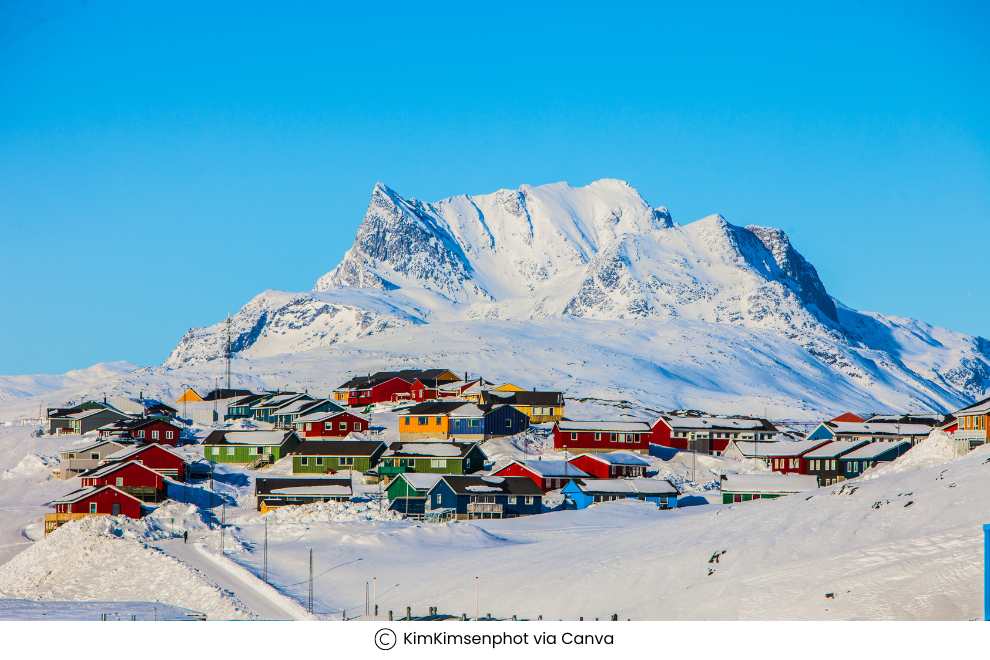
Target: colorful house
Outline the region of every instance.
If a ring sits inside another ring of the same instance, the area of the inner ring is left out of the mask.
[[[903,441],[910,441],[912,445],[928,436],[933,428],[926,424],[909,424],[891,423],[828,421],[820,424],[808,435],[808,439],[823,439],[839,441],[863,442],[861,441],[895,443]]]
[[[564,400],[562,392],[545,391],[499,391],[491,390],[481,394],[481,404],[485,406],[492,406],[500,404],[506,404],[510,405],[529,417],[532,424],[552,423],[563,419],[564,409]]]
[[[649,462],[632,453],[621,452],[595,453],[585,453],[570,459],[567,463],[598,479],[613,479],[623,477],[645,477],[646,471],[650,464]]]
[[[301,442],[295,431],[232,431],[218,430],[212,432],[203,442],[204,457],[214,462],[238,465],[246,465],[254,463],[273,463],[292,452]]]
[[[885,443],[877,442],[867,444],[844,455],[839,458],[841,472],[847,480],[859,476],[868,469],[873,467],[882,462],[890,462],[907,452],[913,446],[909,440],[896,443]]]
[[[313,398],[306,394],[288,393],[278,393],[268,398],[260,400],[250,406],[251,416],[257,421],[268,423],[275,424],[276,420],[276,411],[286,405],[298,401],[313,401]]]
[[[379,441],[359,441],[343,440],[327,441],[305,440],[293,452],[293,474],[322,474],[336,472],[343,470],[353,470],[363,473],[375,467],[380,457],[386,451],[386,445]]]
[[[474,403],[480,403],[480,398],[483,392],[488,391],[495,384],[482,378],[472,380],[468,380],[465,374],[465,380],[452,382],[441,385],[438,389],[439,398],[461,398]]]
[[[727,504],[750,501],[757,499],[775,499],[783,496],[815,490],[819,487],[817,477],[812,475],[788,474],[767,474],[732,474],[722,475],[720,479],[720,487],[723,504]]]
[[[768,464],[772,471],[784,474],[800,474],[804,473],[803,457],[808,453],[823,446],[828,444],[831,440],[823,439],[808,439],[792,442],[781,442],[765,443],[764,459]]]
[[[802,468],[801,473],[815,476],[818,480],[819,487],[829,486],[846,478],[841,469],[839,458],[861,447],[870,444],[867,440],[857,442],[831,442],[818,448],[808,452],[802,458]]]
[[[253,417],[251,407],[266,398],[269,398],[275,394],[265,393],[267,394],[250,394],[236,399],[227,405],[227,412],[225,413],[224,420],[247,418]]]
[[[451,510],[455,519],[460,520],[507,518],[542,513],[543,492],[530,478],[462,475],[444,475],[428,492],[427,511]]]
[[[415,401],[424,401],[437,399],[441,397],[441,388],[459,382],[460,378],[448,370],[442,369],[425,370],[417,375],[410,388],[410,398]]]
[[[182,428],[175,425],[164,419],[156,418],[125,419],[103,426],[98,429],[100,437],[115,437],[145,443],[165,444],[171,446],[176,446],[179,442]]]
[[[124,515],[131,518],[140,518],[147,512],[144,505],[139,499],[112,486],[91,486],[76,490],[52,502],[56,508],[56,514],[45,514],[45,535],[49,534],[65,523],[91,515]]]
[[[577,421],[563,420],[555,423],[553,429],[554,442],[555,448],[573,453],[625,451],[632,451],[644,454],[648,453],[652,430],[649,423],[636,421]]]
[[[670,416],[664,415],[657,419],[651,427],[651,443],[675,449],[722,456],[730,441],[769,441],[778,433],[778,429],[766,419],[737,416],[733,417],[687,416]]]
[[[441,479],[442,475],[433,473],[399,473],[389,484],[385,492],[390,501],[389,510],[397,512],[409,518],[420,519],[425,515],[428,493],[436,484]]]
[[[529,418],[511,406],[505,404],[489,407],[480,406],[464,401],[437,401],[418,404],[400,413],[400,439],[404,441],[437,438],[441,439],[454,438],[462,440],[482,440],[513,435],[526,431],[530,425]]]
[[[343,408],[329,399],[305,399],[301,398],[286,404],[276,409],[273,414],[275,427],[282,429],[290,429],[295,427],[295,422],[299,417],[314,414],[343,411]]]
[[[189,464],[183,458],[169,449],[158,444],[143,444],[123,448],[116,452],[108,455],[99,462],[101,466],[113,463],[121,463],[131,461],[136,461],[164,476],[180,481],[185,481],[187,477],[186,471]]]
[[[573,479],[560,491],[565,498],[564,509],[584,509],[598,503],[627,499],[652,502],[662,509],[676,508],[679,490],[667,480],[649,479],[599,479],[591,480]]]
[[[67,480],[85,472],[95,469],[100,465],[102,460],[132,445],[130,443],[117,440],[105,439],[82,446],[63,450],[59,455],[59,479]]]
[[[349,501],[352,496],[352,482],[350,478],[314,477],[260,477],[255,479],[255,492],[258,510],[263,513],[275,508],[292,505],[299,505],[330,501],[343,502]]]
[[[954,413],[956,428],[951,436],[958,441],[968,441],[969,450],[987,443],[988,426],[990,428],[990,398],[986,398],[972,405],[959,410]]]
[[[296,418],[294,423],[296,431],[303,437],[310,439],[316,438],[345,437],[354,432],[359,433],[366,433],[371,423],[368,418],[353,412],[315,412]]]
[[[49,415],[49,434],[55,435],[74,434],[83,434],[98,430],[102,426],[130,418],[130,416],[110,408],[102,407],[75,409],[71,412],[54,416]]]
[[[176,403],[191,402],[200,402],[204,400],[193,388],[188,388],[176,399]]]
[[[377,470],[380,476],[388,478],[404,473],[469,474],[483,469],[488,458],[477,443],[437,442],[420,441],[416,442],[393,442],[382,455]]]
[[[105,465],[85,474],[81,475],[81,483],[82,487],[99,486],[112,486],[146,502],[160,502],[167,498],[167,487],[164,476],[135,460],[124,462],[116,462]]]
[[[594,479],[592,475],[586,473],[577,467],[563,460],[514,460],[513,462],[497,471],[492,475],[506,477],[511,476],[528,478],[538,485],[544,493],[561,488],[567,484],[571,479]]]

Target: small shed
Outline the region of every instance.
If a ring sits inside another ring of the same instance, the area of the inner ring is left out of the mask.
[[[592,480],[572,479],[561,491],[565,498],[564,509],[584,509],[594,504],[625,499],[651,502],[663,509],[676,508],[679,490],[667,480],[653,479],[600,479]]]
[[[736,502],[744,502],[756,499],[773,499],[787,495],[814,490],[818,489],[818,478],[812,475],[761,473],[755,474],[730,474],[722,475],[720,479],[720,486],[723,504],[730,504]]]

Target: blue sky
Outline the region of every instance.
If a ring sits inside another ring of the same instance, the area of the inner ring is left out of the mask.
[[[986,3],[705,3],[250,3],[5,2],[0,13],[0,374],[55,373],[121,358],[145,365],[161,363],[189,327],[213,324],[264,289],[307,290],[349,249],[376,180],[405,196],[428,200],[561,181],[580,186],[603,177],[624,179],[683,224],[717,212],[733,223],[780,226],[817,269],[830,293],[851,307],[916,318],[966,333],[990,336],[990,10]]]

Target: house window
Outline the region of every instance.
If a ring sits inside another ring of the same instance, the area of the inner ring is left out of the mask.
[[[264,452],[264,448],[259,446],[259,447],[256,448],[256,452],[258,455],[262,455]]]
[[[97,503],[94,502],[89,504],[89,511],[92,515],[93,514],[97,513]]]
[[[528,505],[532,505],[534,502],[534,498],[531,496],[527,496],[525,499],[525,504]]]
[[[231,455],[231,456],[235,454],[235,448],[232,446],[228,446],[227,449],[227,455]]]
[[[144,437],[144,432],[143,430],[139,430],[137,433],[137,437],[141,439],[145,438]]]
[[[510,429],[512,424],[511,419],[506,419],[505,422],[505,427]]]
[[[578,434],[574,432],[573,432],[569,435],[571,435],[571,440],[576,442]]]
[[[303,466],[307,466],[308,464],[308,457],[304,456],[300,458],[300,465]]]
[[[546,412],[545,414],[552,416],[555,414],[554,408],[553,407],[545,408]]]
[[[154,429],[151,433],[151,435],[152,439],[156,440],[159,439],[159,431],[155,430]]]
[[[404,417],[403,420],[403,424],[406,425],[410,425],[410,417]]]
[[[480,426],[480,420],[478,419],[474,419],[470,420],[470,427],[475,428],[481,427]]]
[[[305,426],[305,430],[308,431],[312,430],[312,423],[306,423]]]
[[[446,468],[446,459],[431,459],[431,468]]]
[[[418,417],[417,422],[418,425],[426,425],[427,423],[427,419],[424,415],[424,417]]]
[[[333,423],[331,422],[325,422],[324,425],[325,430],[330,431],[334,430],[333,429]]]
[[[601,439],[601,433],[596,432],[595,435],[595,441],[600,441]]]
[[[322,466],[323,464],[323,458],[322,456],[318,456],[315,460],[315,464],[318,466]]]
[[[354,466],[354,457],[340,457],[338,460],[338,465],[343,466]]]
[[[92,453],[91,454],[91,460],[97,460],[100,458],[100,454],[98,452],[94,452]]]
[[[346,431],[347,429],[347,422],[339,422],[339,423],[338,427],[340,431]]]
[[[166,439],[169,440],[173,439],[173,431],[166,431]]]
[[[118,487],[122,487],[123,485],[123,478],[121,477],[117,477],[116,480],[116,486]]]
[[[361,423],[359,422],[355,422],[354,425],[354,430],[356,431],[360,431],[361,429]]]
[[[76,454],[74,453],[69,453],[67,456],[68,459],[74,459],[76,458]]]

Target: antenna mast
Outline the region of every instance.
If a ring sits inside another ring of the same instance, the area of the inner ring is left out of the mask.
[[[230,378],[231,372],[231,350],[230,333],[231,319],[229,311],[226,323],[226,387],[228,391],[231,386]]]

